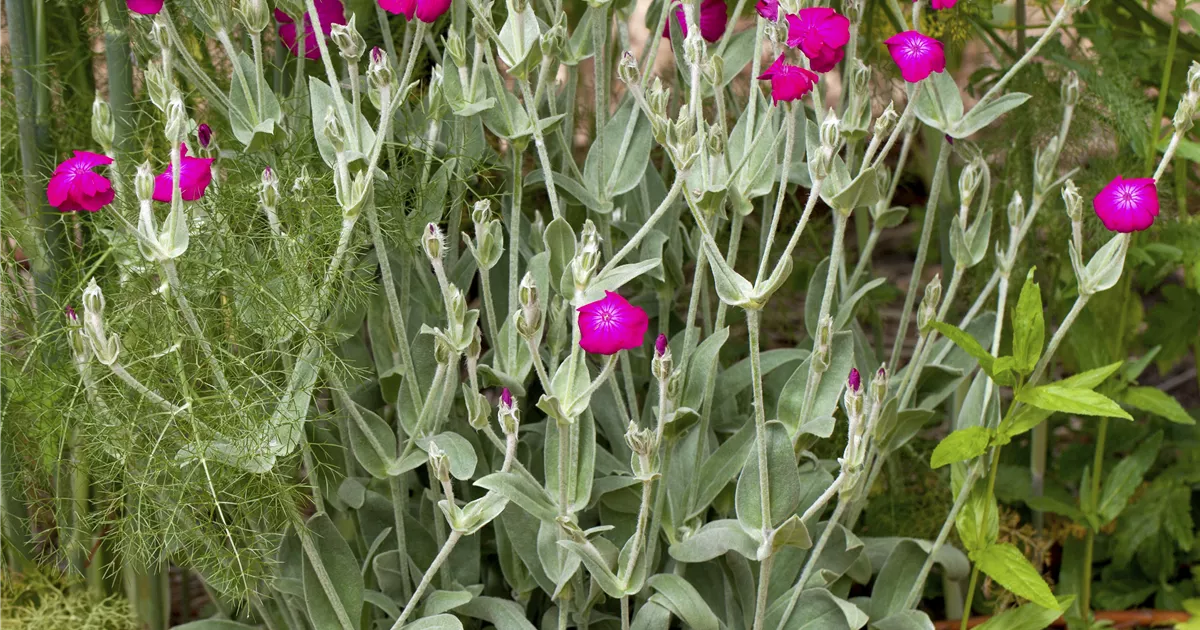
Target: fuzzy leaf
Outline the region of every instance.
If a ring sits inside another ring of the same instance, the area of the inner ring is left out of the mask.
[[[719,630],[720,622],[705,600],[688,581],[674,574],[666,573],[652,576],[646,582],[661,597],[660,603],[681,619],[686,626],[698,630]]]
[[[790,437],[787,431],[781,423],[774,421],[766,423],[765,434],[770,507],[769,511],[771,522],[764,525],[774,527],[793,514],[800,501],[800,478]],[[737,485],[735,499],[738,520],[747,531],[761,531],[764,527],[761,500],[758,448],[756,443],[751,447]]]

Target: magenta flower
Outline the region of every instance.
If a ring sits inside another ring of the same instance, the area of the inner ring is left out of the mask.
[[[717,42],[723,35],[726,29],[727,13],[727,6],[725,0],[702,0],[699,23],[702,38],[710,43]],[[688,33],[683,8],[678,8],[675,12],[675,17],[679,24],[682,34],[686,37]],[[670,37],[670,24],[664,24],[663,37]]]
[[[648,316],[644,310],[631,304],[617,293],[606,291],[603,299],[578,307],[579,317],[578,322],[581,334],[580,347],[588,353],[607,355],[612,355],[619,351],[639,347],[643,342],[649,323]]]
[[[798,66],[784,63],[784,55],[780,55],[777,59],[758,79],[771,81],[771,94],[773,103],[777,105],[781,102],[790,102],[801,98],[813,89],[819,77],[813,72]]]
[[[942,73],[945,69],[945,57],[942,42],[915,31],[905,31],[895,35],[885,41],[891,55],[906,82],[915,83],[924,79],[934,72]]]
[[[958,0],[932,0],[931,5],[934,10],[948,9],[954,7]],[[914,0],[915,3],[918,0]]]
[[[856,368],[852,368],[848,378],[848,386],[849,390],[856,394],[862,391],[862,385],[861,376],[859,372]]]
[[[503,387],[501,395],[501,400],[502,404],[510,408],[513,406],[513,397],[508,387]]]
[[[110,180],[92,170],[98,166],[110,164],[114,161],[109,156],[83,151],[74,151],[73,157],[59,164],[48,182],[47,191],[47,198],[50,205],[63,212],[84,210],[93,213],[112,202],[115,196]]]
[[[1144,230],[1150,227],[1159,213],[1159,205],[1155,180],[1151,178],[1124,179],[1118,175],[1095,196],[1093,203],[1095,212],[1109,231],[1127,233]]]
[[[129,10],[142,15],[154,15],[160,12],[164,5],[164,0],[126,0],[126,5]]]
[[[426,23],[433,23],[450,8],[451,0],[378,0],[379,6],[390,13],[403,15],[407,20],[418,19]]]
[[[182,147],[182,153],[180,171],[180,187],[182,199],[186,201],[194,201],[202,198],[212,178],[211,165],[214,159],[188,157],[186,143]],[[167,170],[155,178],[153,194],[153,200],[169,203],[172,199],[172,187],[173,183],[172,168],[168,165]]]
[[[759,0],[754,7],[759,16],[772,22],[776,22],[778,18],[779,3],[778,0]]]
[[[844,46],[849,42],[849,19],[828,7],[814,7],[800,10],[799,14],[786,16],[788,24],[788,33],[787,44],[792,47],[799,47],[808,59],[813,70],[821,73],[831,71],[844,56]]]
[[[341,0],[314,0],[323,36],[328,38],[333,24],[346,24],[346,18]],[[276,8],[275,16],[279,24],[279,35],[286,48],[294,55],[299,56],[297,27],[292,17]],[[304,56],[309,59],[320,59],[320,53],[315,31],[308,13],[305,13],[303,20],[304,29],[303,34]]]
[[[656,355],[660,357],[666,353],[668,346],[668,340],[666,334],[660,333],[656,339],[655,346]]]

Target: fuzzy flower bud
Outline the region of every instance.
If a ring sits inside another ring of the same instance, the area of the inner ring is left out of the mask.
[[[450,480],[450,472],[449,459],[446,453],[434,442],[430,442],[428,449],[428,460],[434,476],[442,483],[448,483]]]
[[[347,190],[342,186],[336,186],[335,195],[342,209],[343,219],[356,218],[364,206],[371,191],[372,178],[365,171],[361,171],[353,177]]]
[[[1068,72],[1061,85],[1061,97],[1065,107],[1074,107],[1078,104],[1081,94],[1078,74],[1073,70]]]
[[[710,156],[719,156],[724,153],[726,144],[726,134],[723,126],[719,123],[714,123],[708,127],[706,135],[706,147]]]
[[[395,78],[391,64],[386,52],[378,47],[373,47],[370,53],[370,59],[367,72],[367,78],[372,89],[377,92],[392,88]]]
[[[618,66],[618,76],[627,86],[636,83],[639,79],[637,62],[632,52],[628,51],[624,51]]]
[[[473,328],[471,340],[466,349],[466,357],[469,362],[477,362],[481,354],[482,348],[482,334],[481,329],[478,324]]]
[[[471,214],[472,220],[477,226],[485,224],[492,218],[491,209],[491,201],[487,199],[476,201],[473,206]]]
[[[820,142],[822,147],[837,150],[841,142],[840,122],[834,111],[831,108],[820,125],[819,134]]]
[[[158,15],[153,18],[150,27],[150,39],[161,54],[169,56],[171,53],[171,46],[168,26],[164,16]]]
[[[1025,213],[1025,208],[1023,198],[1019,191],[1015,191],[1011,200],[1007,208],[1007,214],[1009,223],[1011,227],[1015,228],[1021,225],[1024,219]]]
[[[856,368],[852,368],[848,378],[846,390],[843,401],[848,416],[852,418],[861,416],[863,409],[863,388],[860,374]]]
[[[938,307],[940,302],[942,290],[940,274],[937,274],[926,287],[923,298],[918,308],[917,319],[918,330],[923,334],[927,333],[935,320]]]
[[[161,111],[165,111],[170,95],[170,90],[164,73],[161,64],[156,62],[152,62],[147,65],[144,75],[148,95],[153,105]]]
[[[890,133],[899,119],[899,115],[896,111],[893,102],[889,102],[887,107],[874,122],[873,132],[876,137],[882,138]]]
[[[889,378],[885,365],[881,365],[870,385],[870,390],[872,406],[878,408],[884,401],[887,394]]]
[[[230,20],[229,11],[231,7],[229,0],[197,0],[196,4],[204,17],[213,31],[226,31],[230,30]]]
[[[101,364],[111,366],[116,361],[121,349],[119,338],[115,333],[110,335],[106,332],[104,319],[105,299],[101,290],[93,277],[84,290],[82,299],[83,309],[83,329],[93,353]]]
[[[556,58],[562,54],[563,46],[567,39],[566,27],[561,19],[543,33],[539,41],[539,47],[544,57],[551,58]],[[620,75],[623,80],[624,75]]]
[[[624,436],[627,444],[632,452],[631,457],[631,467],[634,477],[640,480],[647,481],[655,479],[658,475],[656,457],[658,448],[657,437],[654,431],[650,429],[640,429],[636,423],[631,421]]]
[[[580,246],[571,264],[572,273],[576,291],[582,291],[586,289],[599,264],[600,256],[600,238],[594,224],[590,220],[586,220],[581,232]]]
[[[539,298],[539,292],[531,272],[527,272],[521,281],[518,292],[521,307],[518,316],[517,324],[518,332],[527,339],[532,339],[541,328],[543,315]]]
[[[1035,160],[1035,176],[1036,180],[1035,185],[1038,191],[1045,191],[1053,181],[1058,158],[1060,142],[1059,138],[1055,136],[1048,141],[1045,147],[1038,151]]]
[[[243,24],[251,33],[258,34],[265,30],[270,24],[270,12],[265,0],[241,0],[240,6],[237,13]]]
[[[851,68],[851,82],[856,94],[860,96],[867,95],[872,74],[871,69],[857,59]]]
[[[115,126],[109,104],[101,98],[97,91],[92,107],[92,115],[91,126],[93,138],[106,153],[111,151],[115,134]]]
[[[1173,119],[1173,126],[1177,134],[1184,134],[1192,128],[1197,108],[1197,103],[1200,98],[1200,93],[1188,91],[1181,99]]]
[[[1193,61],[1187,73],[1187,84],[1189,92],[1200,93],[1200,61]]]
[[[455,29],[451,27],[445,39],[445,49],[450,56],[453,62],[458,68],[465,68],[467,63],[465,45],[464,41],[460,33]]]
[[[713,54],[710,58],[704,70],[705,75],[712,86],[724,86],[724,60],[722,56],[718,54]]]
[[[444,240],[444,236],[439,226],[434,223],[428,223],[422,241],[423,248],[427,256],[434,265],[440,265],[444,254],[445,247]]]
[[[981,166],[978,161],[972,160],[966,164],[962,171],[958,182],[960,201],[960,218],[965,229],[968,212],[981,180]]]
[[[827,314],[818,323],[817,330],[812,357],[812,369],[818,373],[823,373],[828,369],[831,358],[831,351],[833,331],[833,318]]]
[[[1078,190],[1077,186],[1072,180],[1068,179],[1065,183],[1062,190],[1062,196],[1067,214],[1072,222],[1082,221],[1083,215],[1083,205],[1084,201]]]
[[[652,373],[659,382],[661,388],[670,377],[672,370],[672,357],[666,334],[659,334],[655,342],[655,352],[652,361]]]
[[[84,365],[91,359],[91,350],[81,322],[74,309],[69,304],[65,310],[67,323],[66,328],[68,336],[68,341],[71,348],[74,360],[77,365]]]
[[[186,139],[188,131],[188,117],[180,94],[176,91],[172,93],[167,104],[166,113],[165,135],[168,142],[173,145],[183,143]]]
[[[498,420],[505,435],[515,435],[518,430],[520,422],[520,413],[509,390],[506,386],[502,391],[498,413]]]
[[[277,207],[279,199],[279,184],[278,179],[272,168],[268,167],[263,170],[260,191],[260,201],[263,206],[269,208],[273,208]]]
[[[349,62],[357,62],[365,51],[365,42],[356,27],[356,16],[352,14],[346,24],[332,24],[330,37],[338,47],[340,55]]]
[[[134,185],[136,195],[140,202],[152,202],[155,179],[155,175],[152,168],[148,162],[144,162],[139,166],[135,176]]]
[[[467,420],[473,429],[479,431],[483,430],[487,427],[491,414],[491,406],[487,398],[480,393],[464,385],[464,399],[467,409]]]
[[[345,145],[346,137],[341,118],[331,105],[326,110],[322,132],[332,145],[336,152],[341,153],[345,151]]]
[[[650,111],[656,117],[663,120],[667,119],[667,105],[670,95],[670,90],[664,88],[659,78],[656,76],[647,93],[647,100]]]

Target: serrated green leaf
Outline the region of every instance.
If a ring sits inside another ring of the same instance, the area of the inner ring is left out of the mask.
[[[942,440],[933,451],[930,464],[932,468],[936,469],[949,464],[973,459],[983,454],[987,449],[993,433],[987,427],[977,426],[955,431]]]
[[[1116,403],[1107,397],[1092,390],[1064,387],[1054,383],[1029,389],[1022,389],[1017,396],[1018,401],[1049,411],[1055,411],[1080,415],[1107,417],[1116,417],[1132,420],[1131,416]]]
[[[1056,608],[1058,603],[1046,582],[1016,546],[1006,543],[997,543],[971,553],[971,557],[981,571],[1012,593],[1046,608]]]
[[[1121,398],[1123,403],[1138,409],[1158,416],[1177,424],[1192,425],[1196,424],[1195,420],[1174,397],[1155,387],[1131,387],[1123,392]]]
[[[1044,341],[1044,323],[1040,287],[1033,279],[1035,269],[1031,268],[1021,291],[1016,308],[1012,316],[1014,333],[1013,346],[1013,357],[1018,371],[1025,376],[1031,374],[1040,358]]]

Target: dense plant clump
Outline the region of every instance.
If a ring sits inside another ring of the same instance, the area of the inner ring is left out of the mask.
[[[1153,361],[1168,369],[1200,344],[1200,258],[1171,241],[1200,243],[1200,227],[1185,213],[1200,63],[1173,65],[1181,37],[1176,16],[1153,119],[1120,88],[1129,69],[1097,70],[1111,52],[1081,43],[1072,29],[1098,18],[1086,0],[1043,6],[1046,20],[1027,41],[1023,1],[1015,49],[989,25],[982,0],[800,4],[795,0],[650,2],[641,25],[631,3],[509,0],[238,0],[105,0],[74,11],[102,25],[104,85],[91,104],[90,134],[51,133],[43,3],[7,1],[15,126],[4,127],[4,547],[10,569],[40,577],[33,563],[56,564],[73,582],[4,591],[19,620],[70,618],[81,602],[99,602],[91,627],[168,627],[173,618],[196,619],[190,593],[203,589],[208,606],[190,628],[626,628],[919,630],[986,611],[990,630],[1103,624],[1100,608],[1198,609],[1194,509],[1200,459],[1194,416],[1165,389],[1141,383]],[[970,23],[994,55],[963,90],[955,76]],[[878,257],[893,234],[911,234],[903,282],[894,284]],[[80,110],[92,77],[69,75],[59,99]],[[1155,305],[1143,336],[1139,287],[1161,286],[1167,311]],[[1100,125],[1118,132],[1114,145],[1093,138]],[[1154,342],[1157,321],[1180,337]],[[890,299],[899,321],[879,315]],[[1179,104],[1163,128],[1167,98]]]

